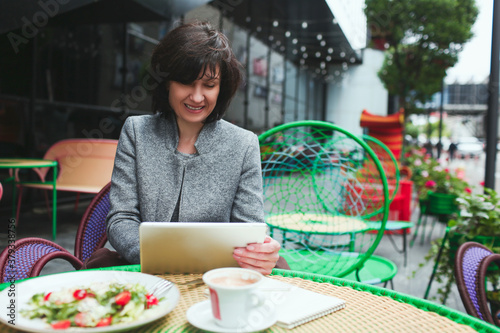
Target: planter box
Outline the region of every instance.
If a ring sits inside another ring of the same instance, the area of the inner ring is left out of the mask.
[[[500,301],[492,300],[488,300],[490,304],[490,310],[493,316],[498,315],[500,314]]]
[[[450,215],[454,213],[458,213],[459,210],[457,205],[455,202],[457,196],[448,194],[430,192],[428,195],[427,206],[427,214],[436,215]]]

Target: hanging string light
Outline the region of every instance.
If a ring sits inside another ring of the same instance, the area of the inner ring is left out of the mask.
[[[358,56],[349,49],[345,49],[335,52],[335,48],[339,46],[339,38],[344,36],[342,31],[338,27],[338,22],[336,18],[310,19],[312,20],[272,18],[267,19],[262,16],[252,17],[248,16],[244,19],[248,23],[252,22],[253,28],[258,33],[266,32],[266,36],[261,37],[265,38],[268,45],[274,50],[281,53],[288,52],[292,55],[290,61],[294,59],[300,62],[301,68],[310,67],[313,72],[317,69],[323,76],[323,80],[331,80],[335,75],[328,73],[327,66],[333,65],[343,58],[344,61],[341,66],[343,71],[347,71],[348,65],[356,63]],[[290,39],[291,43],[295,47],[289,47],[287,52],[287,39]],[[264,29],[263,27],[268,27],[269,31]],[[297,35],[294,31],[298,31]]]

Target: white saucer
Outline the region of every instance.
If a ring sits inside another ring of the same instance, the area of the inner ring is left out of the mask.
[[[206,300],[198,303],[189,308],[186,314],[188,322],[199,329],[211,332],[220,333],[232,333],[236,332],[245,333],[256,332],[264,330],[275,324],[277,320],[275,312],[269,315],[269,309],[264,309],[260,313],[265,313],[268,317],[261,316],[255,320],[255,324],[230,329],[221,327],[216,324],[212,315],[210,300]]]

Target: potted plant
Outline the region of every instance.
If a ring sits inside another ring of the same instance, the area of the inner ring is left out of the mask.
[[[414,183],[416,190],[423,188],[428,176],[428,170],[440,164],[436,161],[438,160],[433,159],[430,154],[427,154],[425,148],[421,148],[413,146],[407,148],[402,160],[402,165],[409,168],[411,171],[411,179]]]
[[[489,248],[494,252],[500,253],[500,197],[493,189],[484,188],[485,194],[477,194],[467,193],[463,194],[456,199],[460,211],[458,214],[454,214],[452,219],[448,222],[448,231],[445,242],[441,239],[437,240],[433,243],[429,252],[425,257],[425,261],[436,260],[440,249],[442,247],[435,274],[436,281],[444,284],[437,292],[440,301],[444,303],[451,290],[452,286],[455,282],[453,270],[456,251],[461,244],[470,241],[478,242]],[[499,278],[499,270],[492,270],[489,274],[488,279],[493,285],[498,286]]]
[[[414,183],[418,193],[420,200],[426,200],[430,192],[435,193],[439,193],[452,196],[454,202],[454,199],[465,191],[469,191],[467,182],[463,180],[463,172],[459,175],[448,168],[441,165],[440,161],[433,158],[422,149],[412,148],[405,154],[403,163],[412,170],[412,180]]]
[[[468,183],[454,174],[452,174],[448,168],[442,168],[438,166],[431,170],[429,170],[429,177],[425,184],[427,191],[426,195],[423,199],[427,199],[426,204],[426,214],[434,215],[438,216],[441,222],[447,222],[451,214],[458,212],[458,208],[456,198],[465,193],[471,194],[472,190],[468,187]]]
[[[404,163],[412,169],[412,178],[419,197],[419,204],[422,214],[437,216],[440,221],[447,222],[450,215],[458,211],[458,208],[455,201],[457,197],[465,192],[470,193],[472,192],[467,182],[463,180],[464,172],[453,172],[448,168],[442,166],[438,160],[434,159],[422,149],[411,149],[405,155]]]

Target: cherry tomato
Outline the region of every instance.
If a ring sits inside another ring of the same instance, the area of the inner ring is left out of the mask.
[[[74,320],[75,324],[80,327],[86,327],[87,325],[87,314],[83,312],[79,312],[75,317]]]
[[[63,320],[51,323],[51,327],[54,329],[67,329],[71,326],[71,322],[68,318],[68,320]]]
[[[112,318],[110,315],[109,317],[101,319],[97,324],[96,327],[102,327],[111,325],[112,319]]]
[[[159,304],[159,302],[158,298],[153,295],[149,294],[147,294],[146,297],[147,302],[146,303],[146,309],[152,308],[151,307]]]
[[[44,301],[48,301],[50,297],[50,295],[53,293],[51,292],[50,292],[44,296]]]
[[[118,305],[124,306],[125,305],[130,301],[131,297],[131,293],[128,291],[124,291],[115,296],[115,303]]]
[[[73,292],[73,297],[78,300],[81,300],[88,296],[86,291],[82,289],[77,289],[79,290],[75,290],[74,294]]]

